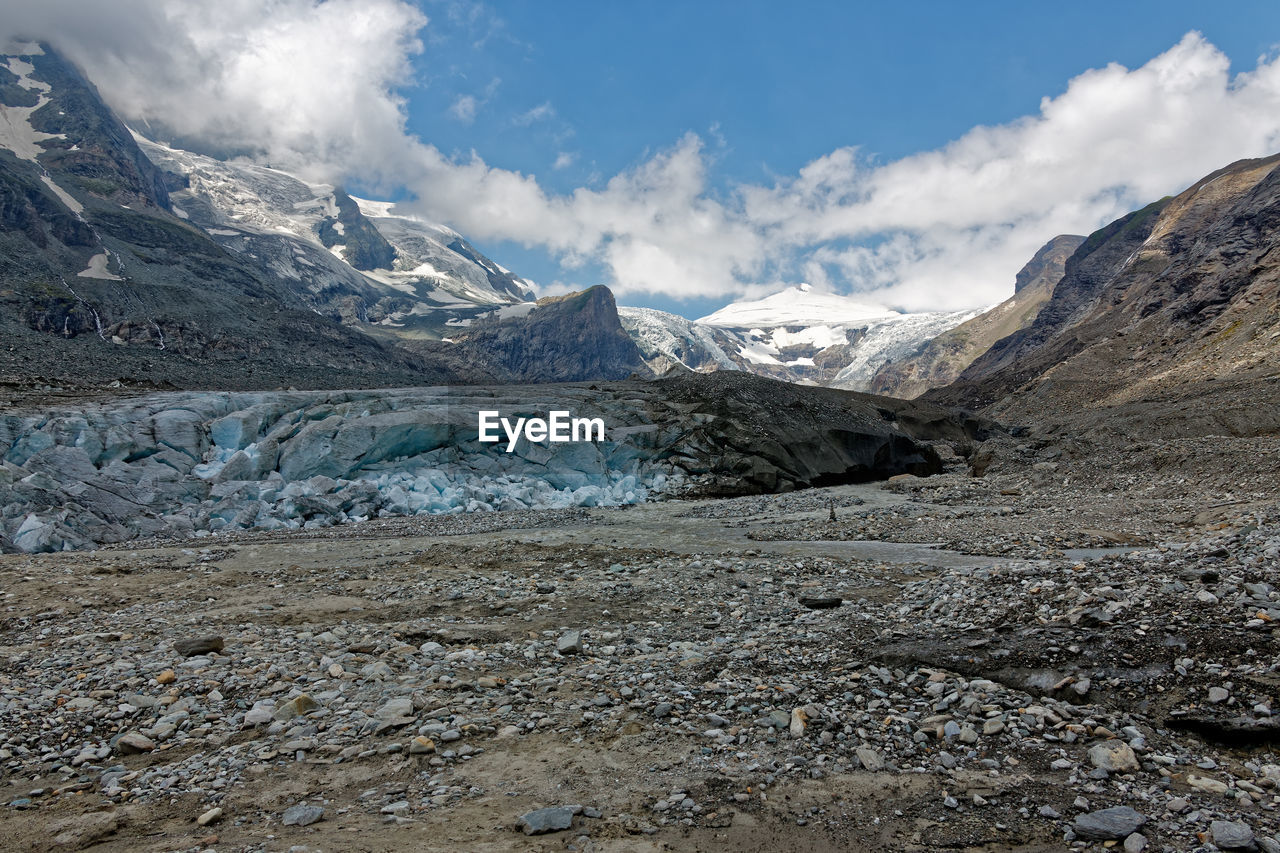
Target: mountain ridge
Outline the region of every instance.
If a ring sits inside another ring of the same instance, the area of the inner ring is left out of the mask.
[[[930,389],[945,386],[955,381],[963,370],[999,340],[1031,323],[1039,311],[1048,301],[1065,271],[1066,260],[1086,238],[1078,235],[1059,235],[1040,248],[1015,277],[1014,294],[1002,303],[927,341],[918,352],[904,359],[886,362],[876,372],[869,383],[871,392],[914,399]]]
[[[971,364],[951,386],[927,392],[922,399],[979,410],[1012,422],[1041,423],[1056,429],[1114,429],[1172,435],[1205,434],[1252,435],[1280,430],[1280,414],[1274,404],[1280,384],[1280,260],[1274,249],[1280,241],[1280,155],[1238,161],[1209,174],[1178,195],[1159,200],[1096,231],[1070,257],[1052,297],[1029,326],[1001,340]]]
[[[394,205],[364,202],[379,217],[365,217],[361,202],[334,185],[313,185],[265,166],[220,161],[157,143],[127,130],[80,71],[47,46],[30,43],[0,59],[0,322],[10,346],[0,354],[0,385],[17,394],[35,386],[240,389],[364,387],[489,381],[538,372],[536,365],[511,365],[508,351],[492,340],[492,351],[450,344],[451,333],[498,308],[531,303],[532,285],[489,260],[454,230],[398,214]],[[582,314],[579,318],[613,325],[566,341],[571,348],[590,338],[606,346],[598,353],[577,353],[580,364],[596,364],[599,379],[645,369],[634,353],[607,342],[622,333],[615,311]],[[542,337],[538,349],[550,364],[571,364],[575,354],[553,351],[555,342]],[[515,338],[539,335],[513,321],[502,328]]]

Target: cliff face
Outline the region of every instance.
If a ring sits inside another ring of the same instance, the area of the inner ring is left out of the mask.
[[[480,320],[463,335],[455,339],[463,351],[490,365],[500,378],[530,382],[573,381],[591,379],[622,379],[634,374],[651,375],[636,344],[622,327],[613,295],[605,286],[595,286],[584,291],[539,300],[533,308],[519,316],[498,316]]]
[[[1280,370],[1280,155],[1263,159],[1240,161],[1208,176],[1178,196],[1156,202],[1093,233],[1071,257],[1053,295],[1031,325],[1003,339],[970,365],[952,386],[927,393],[926,399],[984,410],[1007,420],[1081,425],[1096,423],[1172,434],[1253,434],[1280,429],[1277,405]]]
[[[870,390],[875,393],[911,399],[929,390],[950,384],[976,359],[1001,339],[1029,325],[1052,295],[1055,287],[1064,274],[1066,261],[1086,238],[1074,235],[1059,235],[1041,248],[1016,276],[1014,295],[1004,302],[968,321],[931,339],[912,357],[883,365],[872,378]]]

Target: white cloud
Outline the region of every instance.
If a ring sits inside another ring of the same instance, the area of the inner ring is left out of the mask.
[[[1114,64],[1078,75],[1060,97],[1043,99],[1039,113],[999,127],[977,127],[950,145],[876,167],[860,161],[854,149],[842,149],[808,164],[796,177],[771,187],[742,187],[745,217],[771,238],[833,265],[847,280],[885,289],[880,296],[913,307],[956,307],[993,301],[1009,291],[1014,273],[1046,239],[1060,232],[1086,233],[1128,211],[1183,188],[1204,175],[1239,158],[1269,154],[1280,148],[1280,63],[1263,61],[1255,71],[1230,78],[1226,56],[1193,32],[1139,69],[1129,70]],[[830,242],[885,237],[893,238],[869,248],[831,249]]]
[[[85,70],[114,108],[134,123],[148,121],[218,149],[252,148],[271,163],[315,177],[362,173],[389,186],[395,181],[395,166],[411,147],[404,130],[404,104],[398,89],[411,82],[410,59],[422,49],[418,34],[428,21],[416,7],[399,0],[226,0],[214,4],[191,0],[114,0],[110,3],[47,0],[37,4],[4,0],[0,7],[0,34],[23,32],[49,40]]]
[[[552,167],[555,170],[561,170],[572,166],[576,161],[578,157],[577,153],[563,151],[558,153]]]
[[[478,104],[477,100],[474,96],[468,95],[461,95],[453,102],[448,111],[452,117],[464,124],[470,124],[474,122]]]
[[[1238,158],[1280,150],[1280,59],[1262,59],[1254,71],[1231,76],[1227,58],[1195,32],[1136,70],[1114,65],[1083,72],[1033,114],[1000,126],[977,127],[945,147],[881,164],[852,147],[837,149],[770,185],[745,185],[717,191],[702,139],[692,133],[620,174],[561,195],[547,192],[533,176],[489,166],[477,153],[452,158],[407,132],[401,96],[428,22],[414,6],[398,0],[234,0],[212,5],[188,0],[117,0],[109,5],[50,0],[37,4],[0,0],[0,37],[20,33],[49,38],[87,71],[113,106],[132,121],[151,120],[216,148],[251,144],[262,157],[306,177],[417,190],[416,210],[480,240],[511,240],[555,254],[568,272],[601,264],[620,294],[661,293],[678,297],[752,295],[801,278],[837,290],[872,291],[874,299],[911,308],[962,307],[993,303],[1010,292],[1015,272],[1043,242],[1058,233],[1086,233],[1127,211],[1174,191]],[[450,111],[465,121],[484,101],[464,94]],[[526,124],[555,116],[549,100],[516,118]],[[565,153],[553,165],[563,169],[576,156]]]
[[[551,103],[547,101],[532,108],[512,119],[512,124],[519,127],[527,127],[537,122],[551,118],[555,116],[555,110]]]

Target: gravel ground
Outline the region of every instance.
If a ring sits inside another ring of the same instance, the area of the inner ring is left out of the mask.
[[[1275,444],[1254,439],[1146,450],[1144,466],[1119,464],[1127,449],[1091,452],[1016,445],[998,451],[983,479],[959,469],[939,477],[757,497],[570,512],[494,514],[349,526],[313,535],[212,537],[192,547],[159,542],[88,553],[0,557],[0,835],[11,850],[871,850],[1280,849],[1280,730],[1271,717],[1280,697],[1280,507],[1274,477]],[[1205,462],[1215,459],[1254,461],[1224,472]],[[1087,559],[1070,548],[1124,546]],[[948,546],[879,546],[856,538]]]

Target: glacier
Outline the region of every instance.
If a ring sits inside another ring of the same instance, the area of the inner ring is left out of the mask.
[[[686,480],[683,472],[654,453],[654,425],[597,404],[590,389],[557,389],[556,403],[588,416],[608,416],[611,427],[602,443],[532,444],[522,436],[511,454],[478,442],[476,415],[478,408],[500,408],[515,418],[547,410],[539,398],[504,399],[480,388],[467,392],[444,388],[382,391],[159,394],[127,402],[0,418],[0,505],[4,535],[18,551],[48,551],[156,535],[199,536],[225,530],[311,529],[396,515],[619,505],[638,502],[676,489]]]
[[[677,375],[654,381],[336,391],[176,392],[58,404],[43,410],[0,413],[0,550],[28,552],[66,550],[149,537],[186,538],[239,530],[313,529],[383,517],[420,514],[623,505],[688,493],[740,494],[790,490],[820,483],[863,481],[904,473],[928,474],[942,469],[936,441],[971,442],[988,425],[927,404],[824,389],[807,389],[740,372]],[[511,420],[560,410],[605,421],[605,441],[533,444],[523,435],[512,449],[479,441],[480,410],[496,410]]]

